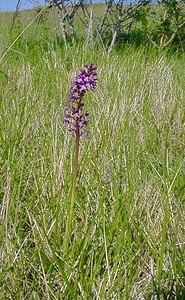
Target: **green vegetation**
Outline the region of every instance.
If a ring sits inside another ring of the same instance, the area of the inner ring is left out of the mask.
[[[52,23],[49,18],[38,27],[34,22],[1,60],[0,69],[1,90],[0,95],[0,270],[0,299],[33,299],[88,299],[132,300],[151,299],[185,299],[184,270],[184,223],[185,177],[184,158],[185,64],[182,52],[171,53],[170,49],[162,52],[154,48],[139,47],[128,45],[117,46],[110,54],[99,46],[80,42],[64,47],[60,41],[56,44],[54,40]],[[74,137],[68,134],[63,125],[64,107],[68,100],[71,85],[78,69],[91,62],[98,67],[98,88],[86,96],[86,107],[91,115],[88,127],[90,138],[81,141],[77,190],[72,232],[68,256],[64,253],[62,248],[68,214],[72,180]],[[16,37],[32,19],[34,12],[21,12],[11,31],[12,14],[0,14],[0,49],[1,57]]]

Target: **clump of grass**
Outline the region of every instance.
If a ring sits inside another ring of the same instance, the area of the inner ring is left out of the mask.
[[[62,49],[57,52],[51,47],[48,52],[41,48],[34,52],[25,53],[24,57],[16,53],[8,54],[2,62],[0,102],[1,133],[0,148],[0,180],[1,190],[0,219],[1,299],[16,299],[149,299],[184,298],[184,271],[183,267],[184,225],[183,215],[184,205],[184,91],[184,73],[183,60],[177,56],[167,57],[151,51],[146,62],[144,50],[125,49],[124,55],[120,53],[108,54],[100,49],[95,50],[81,45],[75,45],[67,50]],[[99,84],[95,92],[85,99],[91,115],[92,126],[90,138],[81,142],[81,161],[78,171],[79,183],[76,192],[75,218],[73,220],[71,234],[70,255],[66,255],[63,246],[67,222],[73,164],[73,152],[68,151],[76,145],[72,136],[67,135],[63,125],[64,105],[74,76],[73,72],[87,61],[93,61],[98,67]]]

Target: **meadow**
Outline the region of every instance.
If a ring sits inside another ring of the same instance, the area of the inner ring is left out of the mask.
[[[130,300],[185,300],[184,243],[185,159],[184,155],[185,143],[185,66],[184,53],[165,51],[158,51],[152,47],[125,45],[114,50],[109,54],[105,48],[89,43],[78,42],[64,47],[61,43],[55,44],[52,28],[46,23],[39,27],[34,22],[0,61],[0,217],[0,300],[9,299],[20,300],[24,299],[37,300],[45,299]],[[96,90],[87,93],[85,100],[86,109],[90,115],[88,126],[90,137],[81,139],[79,165],[72,231],[68,252],[63,251],[63,242],[68,214],[72,183],[75,137],[69,134],[64,125],[64,106],[68,101],[71,85],[77,73],[87,63],[92,63],[97,66],[98,82]],[[24,12],[11,30],[12,13],[0,14],[0,57],[3,55],[17,35],[24,27],[25,18],[29,18],[29,12]]]

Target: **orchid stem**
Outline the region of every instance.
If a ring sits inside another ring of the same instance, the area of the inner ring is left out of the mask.
[[[65,230],[64,244],[63,242],[64,247],[63,249],[66,254],[68,251],[69,244],[72,228],[72,223],[74,212],[74,207],[76,191],[76,185],[78,169],[79,148],[80,140],[80,131],[79,126],[80,125],[76,124],[76,139],[75,152],[74,169],[73,180],[71,198],[70,204],[69,215],[67,220],[66,231]]]

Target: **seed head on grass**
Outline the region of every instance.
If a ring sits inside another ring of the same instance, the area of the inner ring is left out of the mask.
[[[69,133],[75,133],[76,135],[75,151],[74,170],[73,178],[72,191],[69,212],[63,246],[64,246],[64,252],[67,253],[71,234],[72,226],[72,222],[74,210],[74,206],[76,190],[76,185],[78,165],[79,149],[80,141],[80,137],[85,136],[83,137],[88,137],[89,135],[88,131],[84,130],[84,126],[88,124],[89,118],[89,114],[83,111],[84,109],[84,104],[82,101],[85,95],[88,90],[94,90],[97,85],[97,78],[96,67],[92,64],[88,65],[86,64],[84,69],[80,70],[74,81],[72,85],[71,90],[69,97],[70,103],[65,105],[66,112],[64,116],[64,122],[68,129]]]

